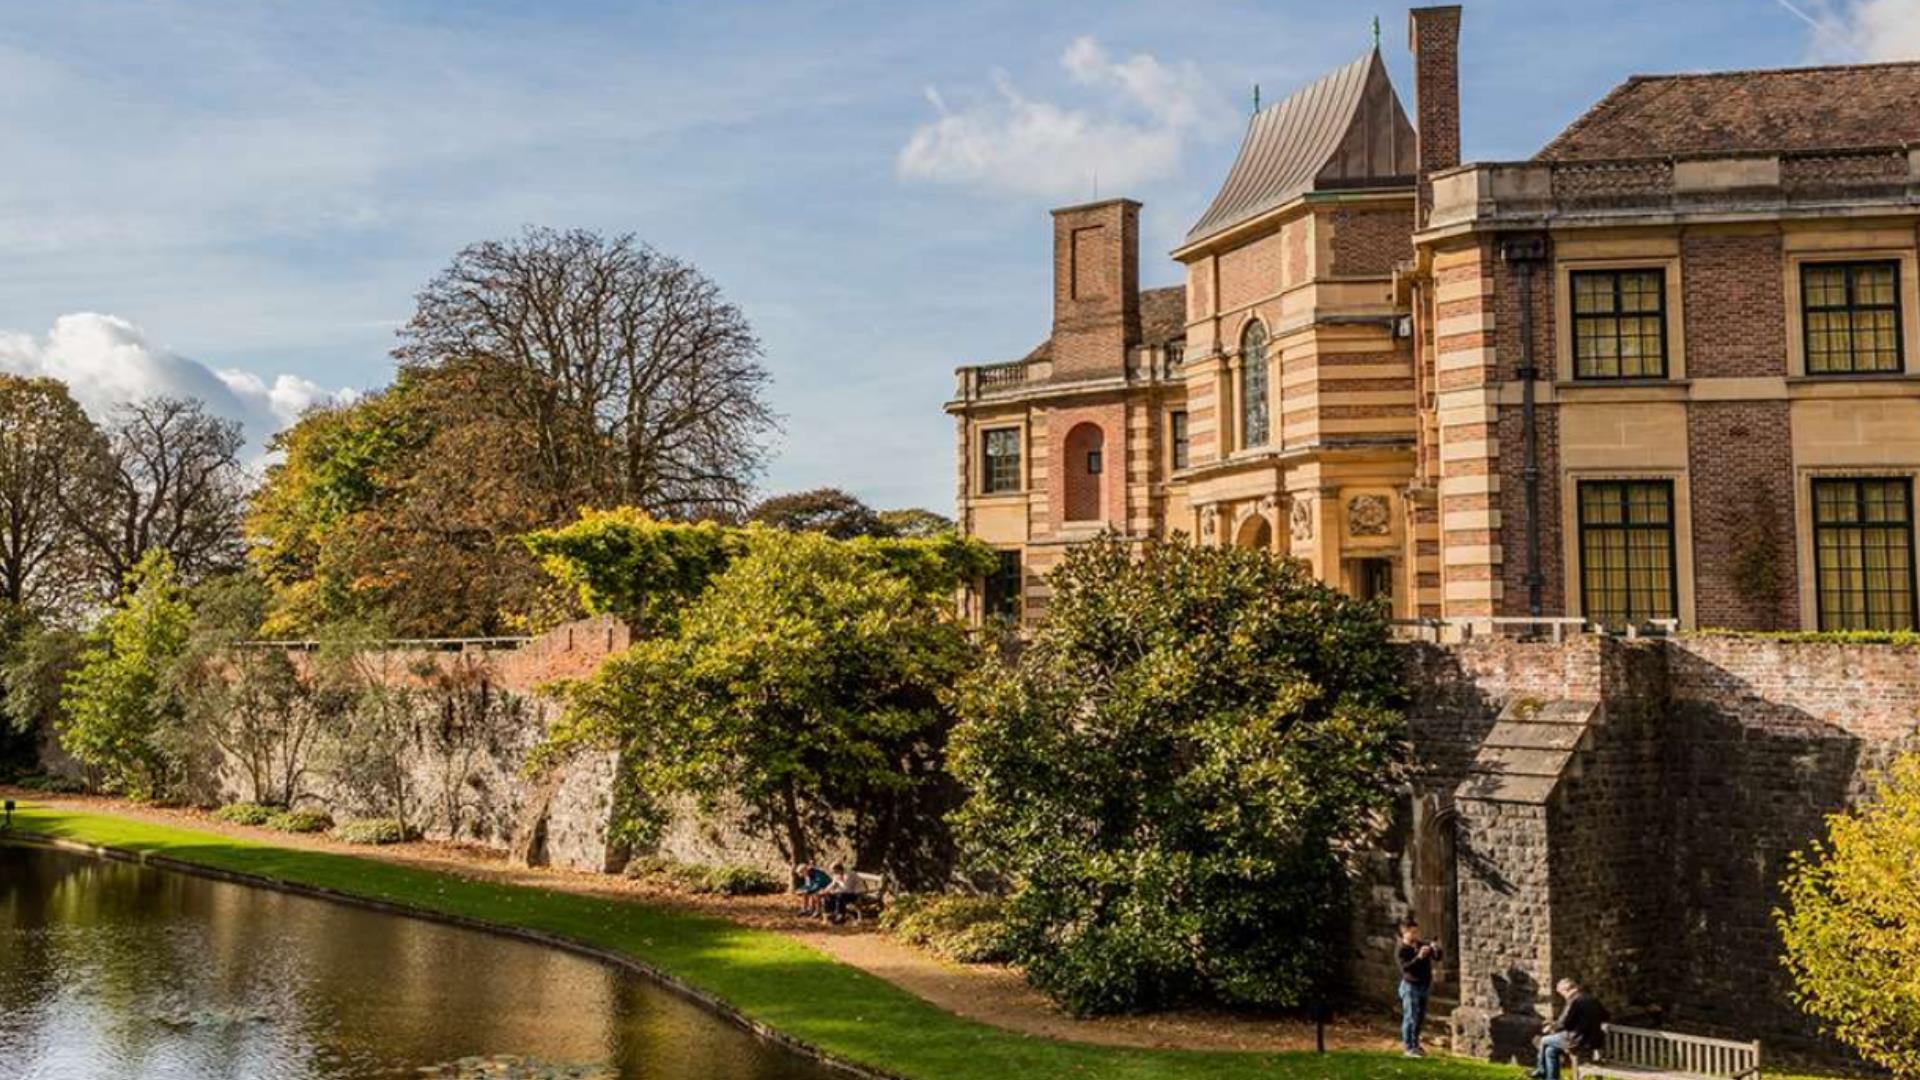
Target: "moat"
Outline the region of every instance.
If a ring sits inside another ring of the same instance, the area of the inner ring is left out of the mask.
[[[753,1035],[639,975],[541,945],[382,912],[58,851],[0,844],[0,1078],[142,1077],[146,1080],[369,1080],[376,1077],[493,1077],[812,1080],[837,1073]]]

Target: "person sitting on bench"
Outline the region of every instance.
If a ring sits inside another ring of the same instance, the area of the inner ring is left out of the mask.
[[[824,869],[810,863],[800,863],[794,869],[795,891],[801,898],[800,915],[805,916],[817,916],[823,913],[821,897],[833,880]]]
[[[1537,1067],[1530,1075],[1536,1080],[1559,1080],[1566,1060],[1574,1055],[1604,1050],[1604,1026],[1611,1017],[1596,997],[1584,991],[1574,978],[1562,978],[1555,986],[1566,1003],[1560,1017],[1546,1026],[1546,1031],[1538,1041],[1539,1051]]]
[[[828,920],[837,923],[843,920],[856,899],[865,892],[865,882],[857,872],[850,872],[845,864],[837,862],[832,866],[830,883],[825,890],[824,902]]]

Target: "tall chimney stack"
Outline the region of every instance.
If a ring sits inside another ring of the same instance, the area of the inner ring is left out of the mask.
[[[1108,200],[1053,210],[1055,281],[1055,294],[1052,348],[1055,377],[1118,374],[1124,371],[1127,347],[1139,341],[1138,274],[1138,215],[1141,204],[1129,199]]]
[[[1416,107],[1418,191],[1418,225],[1424,228],[1432,207],[1431,173],[1461,164],[1458,45],[1462,10],[1458,4],[1415,8],[1409,12],[1409,46],[1413,55]]]

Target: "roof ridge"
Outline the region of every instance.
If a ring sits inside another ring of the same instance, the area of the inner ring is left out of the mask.
[[[1763,68],[1749,68],[1694,72],[1642,73],[1629,75],[1625,84],[1686,79],[1707,79],[1779,74],[1821,73],[1839,71],[1869,70],[1905,67],[1920,67],[1920,59],[1909,59],[1843,64],[1806,65]]]

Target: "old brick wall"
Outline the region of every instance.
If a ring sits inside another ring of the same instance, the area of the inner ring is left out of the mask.
[[[1920,749],[1920,648],[1697,637],[1677,640],[1668,647],[1670,694],[1665,808],[1674,820],[1665,876],[1674,890],[1668,932],[1678,955],[1669,992],[1674,1021],[1697,1029],[1739,1033],[1788,1046],[1824,1049],[1811,1024],[1791,1002],[1788,976],[1777,960],[1782,947],[1771,918],[1791,856],[1824,832],[1824,818],[1865,796],[1875,773],[1902,749]]]
[[[1787,372],[1785,310],[1781,300],[1782,262],[1781,237],[1777,234],[1748,235],[1689,232],[1682,239],[1684,316],[1687,373],[1690,378],[1784,376]]]
[[[1341,207],[1328,214],[1331,227],[1329,242],[1331,261],[1328,274],[1335,277],[1383,276],[1391,274],[1396,265],[1412,258],[1413,208],[1397,207],[1386,209],[1364,209]]]
[[[1693,402],[1687,412],[1696,624],[1703,627],[1751,630],[1773,630],[1793,628],[1799,624],[1798,576],[1794,565],[1795,543],[1792,443],[1784,434],[1790,430],[1789,402],[1783,401]]]
[[[1551,1006],[1550,983],[1564,974],[1582,978],[1620,1014],[1686,1030],[1765,1040],[1771,1049],[1845,1058],[1793,1004],[1772,917],[1791,855],[1823,834],[1826,817],[1867,795],[1877,772],[1901,750],[1920,749],[1920,648],[1709,636],[1635,642],[1580,635],[1558,645],[1487,638],[1453,646],[1409,645],[1410,725],[1419,772],[1409,801],[1454,795],[1501,708],[1513,701],[1588,701],[1600,704],[1581,749],[1544,803],[1454,800],[1459,954],[1470,959],[1457,995],[1461,1004],[1504,1019],[1516,1040]],[[1356,995],[1384,999],[1392,992],[1391,927],[1412,905],[1414,850],[1404,821],[1373,856],[1357,899],[1347,976]],[[1484,1055],[1495,1051],[1484,1027],[1461,1048]]]
[[[1553,977],[1573,976],[1600,995],[1623,1020],[1659,1005],[1669,984],[1671,952],[1665,947],[1667,891],[1649,885],[1662,879],[1669,823],[1650,811],[1661,806],[1665,778],[1663,731],[1667,713],[1666,656],[1660,642],[1607,642],[1600,655],[1602,711],[1573,772],[1564,778],[1546,812],[1551,866],[1551,956]]]
[[[1555,286],[1549,263],[1537,262],[1529,270],[1530,334],[1522,340],[1520,269],[1515,263],[1496,257],[1492,269],[1496,281],[1494,301],[1498,358],[1495,381],[1505,383],[1519,379],[1528,345],[1540,390],[1551,384],[1556,369]],[[1503,588],[1501,614],[1528,615],[1529,595],[1526,582],[1528,558],[1524,443],[1527,423],[1520,405],[1501,407],[1498,428],[1499,502],[1502,523],[1498,534]],[[1562,542],[1559,449],[1556,405],[1536,404],[1535,432],[1537,436],[1539,568],[1542,579],[1542,615],[1565,615],[1566,584]]]

